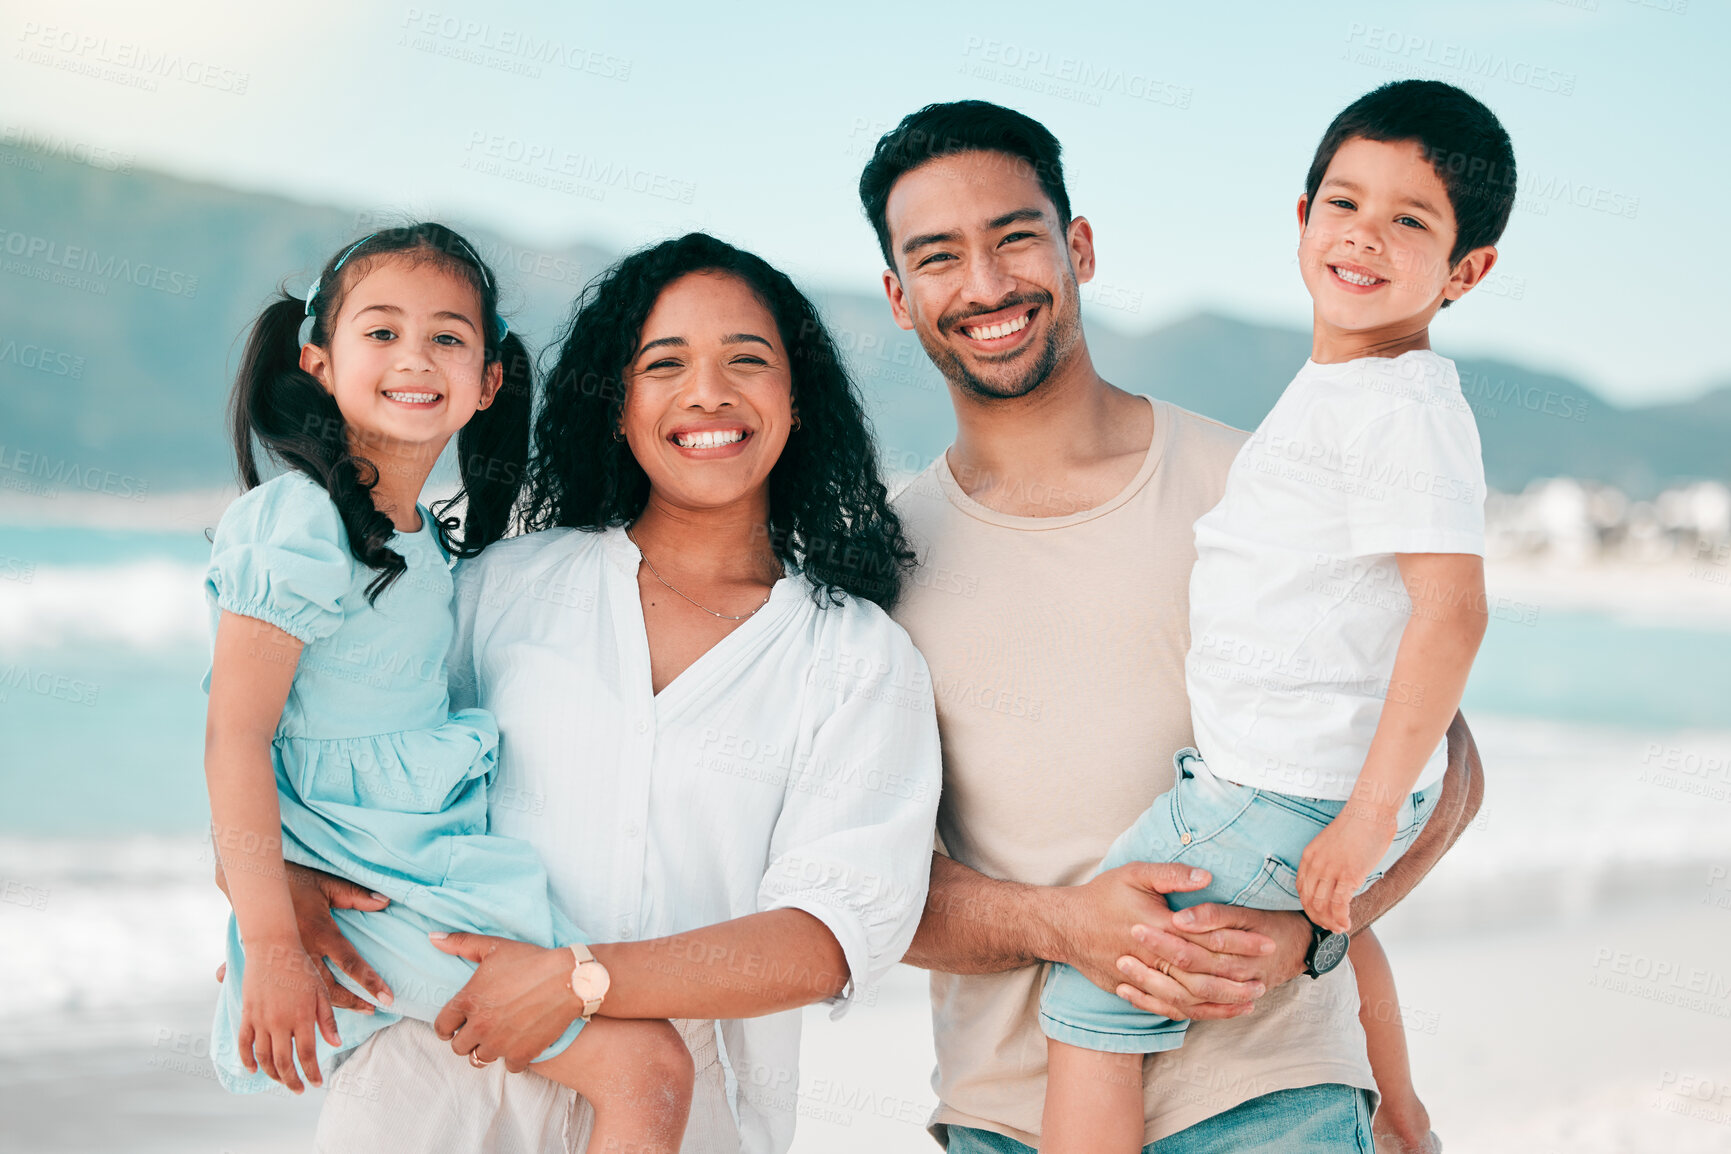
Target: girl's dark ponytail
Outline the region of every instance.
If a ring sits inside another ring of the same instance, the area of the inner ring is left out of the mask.
[[[305,303],[284,293],[262,312],[249,335],[231,398],[231,427],[241,488],[246,491],[261,483],[252,443],[255,438],[270,456],[318,481],[329,494],[340,515],[353,555],[380,573],[366,588],[370,602],[407,569],[405,559],[386,545],[395,529],[390,519],[373,504],[371,490],[379,478],[375,466],[350,452],[346,425],[333,397],[299,365],[299,330],[305,315]]]
[[[313,478],[327,491],[339,513],[354,556],[379,573],[365,591],[372,602],[406,570],[406,560],[388,546],[396,527],[371,499],[379,474],[374,464],[354,451],[347,426],[333,397],[300,366],[300,329],[309,311],[313,319],[309,342],[327,348],[331,323],[343,297],[342,268],[378,256],[407,251],[437,261],[467,277],[481,296],[487,363],[502,362],[502,384],[491,407],[477,413],[457,435],[461,489],[451,500],[439,503],[434,528],[447,548],[459,556],[473,556],[514,529],[527,461],[533,367],[520,339],[507,334],[497,311],[497,286],[492,274],[466,240],[441,224],[420,223],[371,233],[329,260],[314,283],[311,305],[284,292],[263,311],[250,332],[231,396],[230,423],[242,491],[260,484],[254,440],[274,459]],[[466,504],[461,536],[456,536],[457,519],[441,516],[459,502]]]
[[[498,342],[498,358],[502,367],[502,382],[490,406],[477,412],[457,435],[457,448],[461,493],[433,507],[447,548],[458,557],[474,557],[490,544],[506,536],[518,524],[529,451],[533,380],[533,360],[518,336],[509,333]],[[445,515],[461,500],[465,505],[460,537],[456,532],[457,518]]]

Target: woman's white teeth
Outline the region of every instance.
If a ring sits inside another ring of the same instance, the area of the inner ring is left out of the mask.
[[[971,328],[966,329],[967,334],[974,339],[987,340],[1006,336],[1017,332],[1026,327],[1028,323],[1030,314],[1024,314],[1013,320],[990,326]]]
[[[404,403],[413,404],[430,404],[436,402],[440,395],[436,393],[424,392],[396,391],[386,391],[384,395],[391,399]]]
[[[1379,283],[1381,278],[1354,273],[1338,267],[1331,266],[1332,270],[1337,277],[1351,284],[1362,286],[1369,286]]]
[[[705,448],[718,447],[734,443],[744,439],[745,431],[741,429],[719,430],[676,434],[676,442],[681,448]]]

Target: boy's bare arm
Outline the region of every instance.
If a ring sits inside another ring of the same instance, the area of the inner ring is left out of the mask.
[[[1351,908],[1354,934],[1369,927],[1408,894],[1454,844],[1477,815],[1484,796],[1484,773],[1476,744],[1463,716],[1458,711],[1447,734],[1449,767],[1442,783],[1443,790],[1428,822],[1415,841],[1382,878],[1354,899]]]
[[[1350,902],[1394,839],[1400,810],[1456,712],[1487,622],[1482,557],[1458,554],[1397,554],[1397,562],[1413,608],[1402,635],[1377,728],[1351,796],[1339,814],[1305,849],[1298,872],[1298,891],[1311,920],[1337,932],[1351,928]]]

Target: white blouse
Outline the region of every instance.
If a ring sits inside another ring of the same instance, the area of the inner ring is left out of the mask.
[[[620,528],[597,533],[559,528],[501,542],[457,569],[456,630],[449,661],[453,709],[477,705],[495,713],[501,735],[499,771],[489,795],[492,830],[532,842],[548,868],[554,900],[595,941],[642,940],[686,932],[756,912],[782,908],[804,909],[832,930],[846,957],[850,977],[831,1014],[836,1018],[902,956],[912,940],[926,896],[941,768],[931,683],[926,664],[902,628],[874,604],[850,597],[821,608],[797,572],[778,580],[764,606],[655,695],[637,576],[641,554]],[[801,1012],[721,1022],[724,1063],[742,1151],[782,1154],[793,1141]],[[715,959],[718,981],[775,970],[774,957]],[[524,1078],[504,1079],[507,1094]]]

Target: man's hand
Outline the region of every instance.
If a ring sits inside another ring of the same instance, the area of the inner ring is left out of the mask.
[[[505,938],[457,932],[432,937],[435,945],[445,952],[468,959],[479,967],[466,985],[442,1009],[432,1024],[441,1039],[449,1040],[455,1053],[473,1055],[472,1061],[486,1062],[503,1057],[508,1072],[521,1073],[545,1048],[560,1037],[581,1012],[581,1006],[569,983],[576,960],[569,949],[549,949]]]
[[[1386,854],[1395,837],[1397,822],[1394,811],[1385,807],[1363,806],[1350,800],[1335,818],[1305,847],[1297,873],[1297,889],[1306,913],[1314,924],[1341,934],[1351,930],[1350,904],[1372,870]]]
[[[1276,950],[1276,943],[1253,926],[1219,926],[1196,932],[1173,926],[1174,918],[1162,895],[1199,889],[1210,881],[1207,871],[1170,863],[1130,863],[1102,873],[1081,886],[1060,890],[1063,924],[1056,929],[1066,956],[1054,959],[1069,964],[1101,988],[1125,998],[1140,1009],[1169,1018],[1202,1020],[1232,1018],[1250,1012],[1267,987],[1264,960]]]
[[[288,881],[302,947],[315,962],[326,987],[331,1006],[371,1014],[375,1008],[337,981],[329,966],[331,962],[385,1005],[391,1005],[392,992],[341,932],[329,911],[336,908],[376,911],[387,907],[389,900],[344,878],[285,862]],[[228,890],[219,859],[215,883],[227,896]],[[217,981],[222,981],[227,967],[224,963],[216,972]]]
[[[1157,960],[1176,974],[1227,965],[1238,980],[1257,983],[1270,991],[1302,973],[1312,934],[1304,915],[1291,911],[1266,911],[1213,903],[1192,906],[1172,915],[1169,928],[1162,931],[1150,926],[1136,926],[1136,937]],[[1145,991],[1162,975],[1139,960],[1134,962],[1124,979]],[[1128,999],[1140,1008],[1172,1017],[1151,998],[1139,994]],[[1265,952],[1249,958],[1235,944],[1242,942],[1265,942]]]

